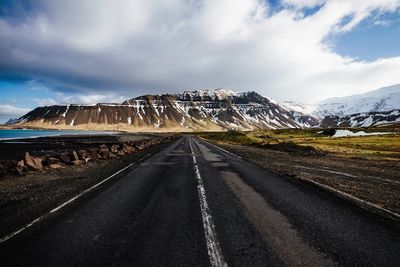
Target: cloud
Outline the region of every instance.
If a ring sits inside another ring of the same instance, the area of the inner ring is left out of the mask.
[[[265,95],[276,98],[312,102],[326,97],[357,93],[400,82],[400,56],[368,62],[343,56],[335,53],[330,37],[353,30],[361,21],[375,13],[397,11],[400,5],[400,0],[332,0],[328,1],[310,0],[305,1],[291,0],[282,1],[285,8],[273,13],[267,2],[259,0],[240,0],[233,3],[229,0],[207,0],[195,1],[181,0],[153,1],[67,0],[61,1],[39,0],[30,2],[35,7],[24,10],[12,8],[8,15],[0,18],[0,73],[19,74],[45,82],[54,90],[64,94],[75,94],[75,98],[64,100],[87,102],[108,100],[111,92],[111,100],[123,95],[130,97],[145,93],[175,92],[186,89],[228,87],[239,90],[256,90]],[[305,14],[304,8],[310,8],[320,6],[316,12],[310,15]]]
[[[304,8],[315,7],[315,6],[324,4],[327,1],[325,0],[283,0],[282,2],[287,5],[292,6],[296,8]]]
[[[18,118],[27,113],[31,110],[29,109],[16,107],[11,105],[1,105],[0,103],[0,122],[4,122],[11,118]]]
[[[33,101],[37,103],[38,106],[47,106],[56,105],[71,104],[69,103],[88,105],[99,103],[121,103],[129,98],[120,95],[112,94],[101,94],[103,95],[95,94],[79,94],[67,95],[63,93],[56,93],[54,98],[34,98]]]

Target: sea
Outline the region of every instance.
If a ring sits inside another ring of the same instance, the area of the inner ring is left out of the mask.
[[[33,138],[51,136],[74,135],[108,135],[117,133],[118,132],[100,131],[96,131],[74,130],[44,130],[22,129],[0,129],[0,140],[18,139]]]

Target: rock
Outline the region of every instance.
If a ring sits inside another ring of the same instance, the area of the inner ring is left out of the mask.
[[[34,157],[29,154],[29,152],[26,152],[25,155],[25,159],[24,157],[25,164],[28,168],[29,170],[36,171],[41,170],[43,167],[42,163],[42,159],[40,158]]]
[[[43,169],[42,160],[41,158],[34,157],[33,160],[38,170],[39,170]]]
[[[125,151],[124,153],[123,149],[122,149],[118,151],[118,155],[120,156],[124,156],[125,155]]]
[[[107,159],[110,158],[110,154],[112,154],[108,151],[100,151],[100,154],[103,159]]]
[[[70,153],[70,158],[72,161],[76,161],[80,159],[79,158],[77,152],[75,150],[71,150],[73,151]]]
[[[63,167],[58,163],[54,163],[56,164],[51,164],[48,166],[52,169],[58,169]]]
[[[129,154],[135,151],[135,148],[128,144],[123,144],[122,146],[122,150],[127,154]]]
[[[25,166],[24,161],[25,160],[21,160],[17,162],[17,167],[24,167]]]
[[[100,147],[99,154],[100,154],[102,158],[106,159],[110,158],[110,152],[108,147],[104,145],[101,145]]]
[[[29,172],[29,170],[27,166],[18,166],[15,168],[15,172],[20,176],[26,176]]]
[[[138,150],[140,150],[140,151],[144,149],[144,145],[142,144],[135,144],[135,148]]]
[[[48,166],[56,164],[59,164],[60,162],[61,161],[57,158],[53,157],[50,157],[46,159],[46,162]]]
[[[114,143],[111,147],[110,145],[110,151],[113,153],[118,153],[119,145],[115,144]]]
[[[85,163],[85,161],[79,160],[76,160],[72,161],[72,164],[75,166],[79,166]]]
[[[94,161],[98,160],[98,158],[97,149],[91,149],[90,151],[89,149],[89,154],[90,160]]]
[[[60,159],[62,163],[69,164],[70,162],[71,161],[69,156],[68,153],[61,153],[59,156]]]
[[[100,149],[108,149],[107,145],[103,144],[101,146],[100,144]]]
[[[88,157],[88,154],[86,150],[78,150],[77,152],[79,159],[87,161],[85,160],[88,159],[89,155]]]

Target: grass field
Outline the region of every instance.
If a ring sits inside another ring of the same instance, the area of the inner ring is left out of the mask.
[[[376,135],[347,137],[331,137],[333,130],[311,129],[291,129],[269,130],[261,130],[250,132],[229,131],[220,133],[199,133],[198,135],[206,139],[234,144],[238,144],[256,146],[268,145],[268,148],[277,149],[281,149],[282,145],[286,145],[290,144],[292,148],[297,146],[307,147],[311,147],[317,150],[327,153],[333,153],[338,156],[347,157],[356,157],[370,159],[400,160],[400,127],[388,127],[384,128],[380,127],[378,128],[367,128],[362,130],[366,132],[393,132],[397,134]],[[361,129],[348,129],[355,132]]]

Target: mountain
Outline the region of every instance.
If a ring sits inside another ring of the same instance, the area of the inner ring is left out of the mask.
[[[320,102],[316,104],[315,108],[322,114],[331,115],[338,115],[340,116],[354,114],[370,112],[375,112],[390,111],[396,109],[400,109],[400,84],[382,88],[365,93],[345,97],[331,98]]]
[[[180,94],[146,95],[134,98],[121,103],[111,104],[79,105],[59,105],[39,107],[20,118],[16,125],[30,127],[69,129],[93,129],[139,131],[192,131],[236,129],[243,130],[287,128],[294,128],[309,127],[319,124],[319,119],[282,107],[273,101],[254,92],[239,93],[225,89],[209,90],[187,91]]]
[[[324,118],[320,125],[321,127],[326,128],[333,127],[331,128],[340,127],[366,127],[380,125],[391,124],[396,123],[400,123],[400,109],[396,109],[396,110],[377,112],[358,113],[356,114],[340,116],[328,116]]]
[[[400,109],[400,84],[382,88],[365,93],[344,97],[331,98],[314,104],[305,104],[287,101],[279,104],[288,110],[299,112],[303,114],[317,118],[321,120],[320,127],[366,127],[374,125],[378,125],[388,123],[397,123],[396,111]]]
[[[390,111],[396,109],[400,109],[400,84],[382,88],[365,93],[344,97],[331,98],[312,104],[306,104],[289,101],[285,101],[279,104],[289,110],[295,111],[321,119],[321,120],[327,116],[340,116],[363,113],[372,112]]]
[[[17,123],[21,121],[20,120],[15,118],[13,118],[9,119],[6,123],[5,121],[4,125],[12,125]]]

